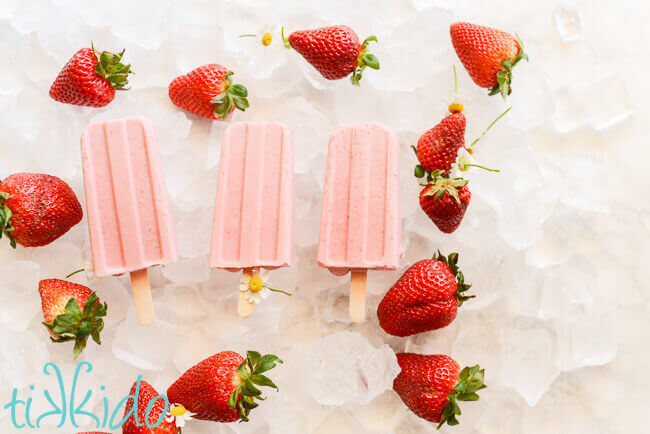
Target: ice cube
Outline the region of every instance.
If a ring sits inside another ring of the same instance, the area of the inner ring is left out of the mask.
[[[0,262],[0,275],[4,277],[0,282],[0,291],[7,300],[11,300],[11,308],[0,309],[0,322],[4,327],[17,330],[25,330],[29,325],[32,320],[40,310],[41,303],[38,291],[38,287],[40,278],[40,267],[36,262],[28,261],[17,261],[13,262]]]
[[[6,334],[0,342],[0,365],[1,371],[0,376],[6,384],[12,387],[23,388],[35,384],[40,374],[44,364],[49,360],[49,354],[44,339],[31,331],[18,331],[17,330]]]
[[[327,336],[319,340],[304,343],[294,346],[291,358],[287,357],[287,367],[298,372],[311,396],[316,402],[326,405],[363,404],[367,403],[386,390],[392,388],[392,383],[399,371],[396,357],[392,349],[386,345],[378,348],[373,347],[361,334],[349,332],[342,332]]]
[[[175,326],[161,319],[156,319],[153,324],[146,326],[141,325],[138,321],[135,309],[130,309],[125,320],[119,325],[112,346],[114,356],[140,369],[159,371],[165,368],[174,353],[174,344],[177,334]]]
[[[583,37],[578,11],[573,8],[563,6],[559,6],[554,9],[553,14],[556,30],[561,39],[566,42],[573,42]]]

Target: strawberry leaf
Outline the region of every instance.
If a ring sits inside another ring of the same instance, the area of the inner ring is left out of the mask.
[[[479,368],[479,364],[471,367],[465,367],[459,374],[458,381],[455,387],[447,398],[448,402],[442,413],[441,420],[437,427],[439,428],[446,423],[451,426],[459,424],[457,417],[462,413],[458,405],[458,401],[476,401],[480,398],[476,392],[487,387],[484,383],[484,369]]]
[[[131,69],[131,64],[126,65],[120,62],[125,52],[124,48],[119,54],[103,51],[98,55],[91,42],[91,49],[98,62],[95,69],[98,75],[107,79],[111,86],[118,90],[128,90],[128,75],[134,73]]]
[[[233,72],[229,71],[224,78],[226,85],[224,91],[220,94],[212,98],[211,102],[215,104],[214,111],[215,118],[223,120],[226,120],[235,107],[240,110],[244,111],[251,106],[250,105],[247,99],[248,93],[246,87],[240,84],[232,85],[232,78]]]
[[[66,304],[64,313],[56,316],[51,323],[43,323],[43,325],[54,333],[56,337],[52,337],[52,342],[65,342],[74,340],[75,344],[73,352],[74,359],[76,359],[86,346],[88,338],[92,337],[97,344],[101,344],[100,334],[104,327],[104,322],[102,317],[106,316],[107,310],[107,305],[99,303],[99,300],[94,292],[86,299],[83,311],[81,310],[77,301],[75,298],[71,298]]]
[[[368,36],[364,41],[361,46],[359,55],[357,59],[357,64],[351,75],[351,81],[354,86],[359,86],[363,71],[366,67],[370,67],[371,69],[380,70],[380,63],[376,56],[372,54],[367,53],[368,46],[369,42],[378,42],[376,36]]]
[[[271,387],[277,389],[279,388],[269,378],[261,374],[275,367],[277,363],[284,363],[277,356],[269,354],[262,356],[259,352],[253,351],[248,351],[246,359],[240,364],[237,370],[240,380],[240,386],[235,389],[228,400],[228,405],[232,408],[238,411],[242,421],[247,422],[250,411],[260,405],[254,400],[265,400],[261,390],[255,386]]]

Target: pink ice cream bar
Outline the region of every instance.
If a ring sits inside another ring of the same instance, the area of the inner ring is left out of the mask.
[[[94,271],[97,276],[131,273],[135,301],[140,321],[144,324],[150,324],[154,318],[147,272],[147,267],[176,261],[177,255],[175,233],[152,122],[143,118],[130,118],[90,124],[84,131],[81,138],[86,204]]]
[[[213,225],[210,266],[234,271],[256,267],[269,269],[294,265],[294,179],[293,138],[290,130],[284,125],[266,122],[234,123],[224,133],[221,151]]]
[[[330,138],[323,196],[318,253],[318,264],[337,275],[343,275],[352,270],[351,287],[350,316],[353,321],[360,322],[365,318],[365,296],[366,274],[368,269],[396,269],[399,263],[400,251],[399,138],[389,129],[376,123],[342,127]]]
[[[344,274],[351,270],[380,269],[395,269],[399,263],[400,230],[399,185],[399,141],[394,132],[377,123],[342,127],[330,138],[322,207],[318,259],[319,264],[335,274]]]
[[[89,125],[84,131],[81,140],[86,202],[94,270],[97,276],[120,274],[174,261],[177,257],[174,225],[169,206],[166,186],[164,181],[156,139],[152,122],[142,117],[101,122]]]

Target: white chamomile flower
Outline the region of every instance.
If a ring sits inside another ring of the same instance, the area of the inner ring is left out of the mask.
[[[244,293],[245,298],[251,303],[257,304],[268,298],[271,292],[281,292],[288,295],[290,294],[280,290],[273,289],[267,286],[267,282],[269,278],[268,272],[265,272],[260,275],[255,274],[251,275],[247,273],[242,273],[239,290]]]
[[[189,411],[183,406],[179,404],[172,404],[168,413],[165,420],[169,423],[174,422],[177,428],[183,428],[186,422],[193,419],[196,413],[193,413]]]

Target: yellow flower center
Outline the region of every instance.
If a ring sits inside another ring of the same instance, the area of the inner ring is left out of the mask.
[[[449,108],[448,108],[451,113],[457,113],[462,112],[464,108],[462,104],[455,102],[451,104],[450,104]]]
[[[262,39],[262,43],[264,46],[268,46],[271,44],[272,40],[272,34],[268,32],[264,34]]]
[[[261,291],[264,285],[262,279],[259,277],[252,277],[249,283],[249,290],[253,292],[257,292]]]
[[[178,405],[171,409],[170,414],[175,417],[181,416],[185,414],[187,412],[186,408],[181,405]]]

